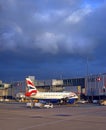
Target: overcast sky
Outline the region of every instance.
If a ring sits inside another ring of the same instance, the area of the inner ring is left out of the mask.
[[[81,76],[85,76],[87,73],[91,74],[106,73],[106,0],[0,0],[0,80],[6,81],[19,80],[23,80],[30,75],[34,75],[38,79],[55,79],[63,77],[64,78],[68,78]]]

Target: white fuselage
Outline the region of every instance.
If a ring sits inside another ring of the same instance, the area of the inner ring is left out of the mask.
[[[32,98],[41,99],[57,99],[70,98],[78,98],[76,94],[71,93],[67,92],[37,92],[36,94],[31,96]]]
[[[26,81],[28,90],[25,94],[25,96],[29,97],[34,99],[47,101],[52,102],[56,102],[54,103],[58,102],[56,103],[61,102],[74,103],[75,100],[79,98],[78,97],[75,93],[71,92],[39,92],[31,80],[32,79],[26,78]]]

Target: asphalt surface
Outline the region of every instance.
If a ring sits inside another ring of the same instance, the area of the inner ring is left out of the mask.
[[[73,106],[67,105],[63,105],[59,106],[55,105],[54,108],[48,108],[50,109],[42,108],[44,109],[32,108],[26,108],[26,105],[22,103],[0,103],[0,130],[105,130],[106,128],[106,106],[100,106],[96,104],[81,104]]]

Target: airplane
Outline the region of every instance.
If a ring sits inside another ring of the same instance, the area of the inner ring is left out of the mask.
[[[39,101],[44,101],[54,103],[60,103],[60,104],[64,103],[68,103],[73,104],[78,98],[78,96],[73,92],[42,92],[38,91],[38,90],[35,86],[33,82],[32,82],[30,78],[26,78],[27,92],[26,90],[25,96],[27,97],[31,97],[29,98],[35,99]]]

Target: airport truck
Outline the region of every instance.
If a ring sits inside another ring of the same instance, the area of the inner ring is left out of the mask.
[[[51,103],[44,103],[46,104],[38,102],[36,103],[29,102],[25,104],[27,105],[25,106],[32,108],[53,108],[53,104]]]

